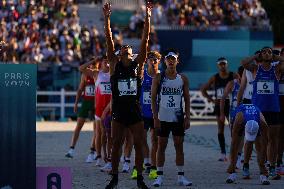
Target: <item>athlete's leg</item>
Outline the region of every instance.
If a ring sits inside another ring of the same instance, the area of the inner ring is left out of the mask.
[[[183,145],[184,137],[180,136],[174,136],[173,139],[176,152],[176,165],[179,166],[183,166],[184,164],[184,158]]]
[[[78,140],[80,132],[85,122],[85,118],[83,118],[79,117],[77,120],[77,124],[72,137],[70,146],[71,148],[75,148],[75,146]]]
[[[271,125],[268,130],[268,151],[267,149],[268,155],[268,160],[270,161],[270,165],[273,167],[275,167],[276,161],[278,142],[278,137],[277,137],[279,133],[280,129],[280,125]]]
[[[112,145],[112,151],[111,155],[112,165],[112,174],[118,174],[118,170],[120,155],[121,150],[123,142],[124,137],[125,127],[124,125],[116,121],[112,121],[112,130],[111,134],[113,142]]]
[[[144,129],[143,136],[143,149],[144,165],[151,163],[149,161],[149,148],[147,140],[147,133],[148,133],[146,129]]]
[[[129,128],[133,136],[133,139],[135,151],[135,164],[137,168],[138,175],[142,175],[143,165],[143,134],[141,138],[141,133],[145,132],[144,131],[144,124],[143,122],[139,122],[135,124],[129,126]]]
[[[133,136],[130,130],[128,129],[130,128],[126,128],[125,138],[124,145],[124,156],[125,158],[130,160],[131,155],[133,147]]]
[[[156,157],[158,145],[158,141],[157,132],[155,129],[151,129],[151,146],[152,144],[151,149],[151,164],[152,166],[156,166]]]
[[[96,147],[97,157],[100,158],[102,154],[101,155],[102,147],[102,135],[101,124],[101,120],[98,120],[97,118],[96,123]]]
[[[222,155],[223,154],[226,154],[225,143],[224,128],[225,124],[220,118],[220,116],[216,116],[218,128],[218,139],[221,150]]]
[[[240,143],[241,139],[240,134],[240,132],[242,125],[234,124],[234,125],[232,133],[232,137],[230,153],[230,164],[227,170],[227,172],[231,174],[231,173],[235,173],[235,169],[237,160],[238,147]]]

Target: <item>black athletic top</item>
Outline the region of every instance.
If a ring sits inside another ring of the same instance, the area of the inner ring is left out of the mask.
[[[216,99],[222,99],[223,93],[224,95],[224,90],[228,82],[234,79],[233,76],[233,72],[229,72],[229,76],[228,77],[224,79],[220,77],[219,73],[215,74],[215,95]]]
[[[131,111],[131,109],[137,107],[137,105],[139,105],[141,91],[142,82],[141,78],[137,75],[138,68],[138,64],[136,61],[132,61],[128,67],[123,66],[123,62],[119,62],[116,64],[114,74],[110,77],[112,94],[112,110],[115,111],[119,111],[119,109]]]

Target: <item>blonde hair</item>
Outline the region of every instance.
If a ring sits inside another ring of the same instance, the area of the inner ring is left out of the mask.
[[[161,59],[162,55],[157,51],[151,51],[147,53],[147,58],[156,57],[154,58]]]

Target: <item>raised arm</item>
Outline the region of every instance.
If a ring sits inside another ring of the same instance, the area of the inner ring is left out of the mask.
[[[243,98],[244,91],[246,87],[247,83],[246,70],[244,70],[244,73],[242,75],[241,82],[239,90],[237,94],[237,105],[238,107],[241,103]]]
[[[140,50],[138,55],[136,59],[135,59],[138,64],[139,68],[138,72],[142,78],[143,72],[143,70],[144,64],[146,60],[147,51],[149,38],[150,28],[150,20],[151,16],[152,4],[149,2],[147,2],[146,10],[146,14],[144,26],[142,37],[141,45],[140,46]]]
[[[220,102],[220,118],[224,123],[225,119],[225,115],[224,110],[225,106],[225,102],[230,93],[232,92],[234,84],[234,81],[233,80],[229,82],[228,83],[225,88],[224,91],[224,93]]]
[[[181,76],[183,80],[184,83],[183,88],[183,93],[185,105],[185,117],[184,126],[185,130],[189,128],[190,126],[190,100],[189,87],[189,83],[188,79],[185,75],[181,74]]]
[[[104,19],[104,26],[105,34],[107,49],[107,56],[110,66],[110,75],[112,75],[114,71],[115,65],[118,61],[118,59],[116,55],[115,54],[114,42],[113,42],[111,29],[110,24],[111,7],[110,3],[105,3],[103,7]]]
[[[257,69],[257,65],[253,63],[255,59],[259,57],[259,54],[256,54],[256,55],[246,58],[241,61],[241,65],[245,68],[243,69],[246,69],[252,72]]]
[[[211,86],[215,83],[215,76],[214,76],[212,77],[211,77],[207,83],[202,86],[200,90],[202,94],[206,99],[207,97],[208,102],[214,102],[213,98],[207,93],[207,90],[209,90]]]
[[[79,67],[79,71],[83,73],[85,75],[91,77],[96,78],[99,71],[100,70],[92,70],[88,68],[91,64],[95,63],[95,61],[97,60],[93,59],[88,62],[84,64]]]

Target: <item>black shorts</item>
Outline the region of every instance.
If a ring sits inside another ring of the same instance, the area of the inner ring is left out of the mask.
[[[224,112],[226,117],[228,118],[229,116],[230,108],[230,104],[229,100],[226,100],[225,103]],[[214,112],[214,113],[216,116],[220,116],[220,103],[219,101],[216,105],[215,103]]]
[[[157,135],[161,137],[166,137],[168,138],[171,131],[173,136],[183,136],[185,135],[185,131],[183,126],[183,122],[166,122],[162,121],[160,122],[161,124],[161,128],[157,131]]]
[[[248,99],[244,98],[242,102],[244,104],[251,104],[251,102],[252,104],[251,99]]]
[[[122,107],[113,106],[112,111],[112,120],[116,121],[126,126],[126,127],[130,127],[129,126],[137,123],[143,121],[140,105],[136,105],[130,108]]]
[[[267,124],[269,125],[267,126],[275,125],[279,125],[280,123],[280,116],[279,112],[262,112],[263,115],[265,119]]]
[[[153,118],[149,118],[143,117],[144,123],[144,128],[147,132],[149,129],[154,129],[154,122]]]

